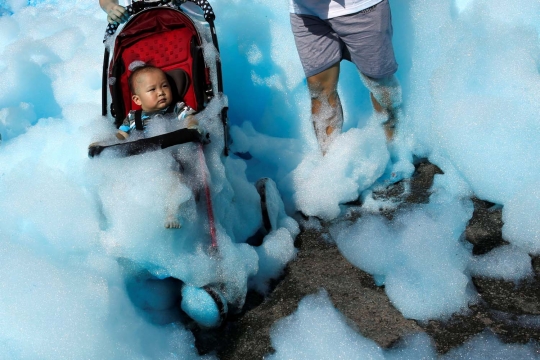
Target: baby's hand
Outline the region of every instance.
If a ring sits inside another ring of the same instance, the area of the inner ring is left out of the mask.
[[[118,130],[116,134],[116,138],[119,140],[126,140],[129,136],[130,135],[126,132],[121,130]]]
[[[188,129],[198,129],[198,126],[199,124],[197,120],[194,116],[190,114],[191,115],[186,116],[185,121],[187,130]]]
[[[108,9],[107,10],[107,19],[109,23],[123,23],[127,21],[129,17],[129,14],[125,11],[127,10],[123,6],[115,4]]]
[[[165,225],[164,223],[165,228],[172,229],[177,229],[181,227],[181,225],[177,218],[174,216],[168,216],[166,220],[165,221]]]

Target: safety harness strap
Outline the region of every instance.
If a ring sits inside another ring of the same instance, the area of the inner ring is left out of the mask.
[[[142,120],[142,110],[136,110],[134,114],[135,120],[135,129],[138,130],[142,131],[144,128]]]
[[[143,139],[107,145],[95,144],[90,145],[88,151],[88,156],[91,158],[98,156],[104,152],[114,151],[117,156],[124,157],[141,154],[149,151],[153,151],[166,148],[172,146],[192,142],[208,143],[209,133],[204,136],[196,129],[181,129],[165,134]]]

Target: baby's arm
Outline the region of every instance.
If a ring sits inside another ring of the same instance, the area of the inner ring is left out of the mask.
[[[118,140],[125,140],[129,137],[129,133],[135,126],[134,117],[131,112],[124,120],[122,125],[119,129],[115,135],[115,138],[111,138],[96,142],[91,143],[88,149],[90,157],[99,154],[105,147],[119,143]]]
[[[134,117],[132,112],[130,112],[126,118],[124,120],[122,124],[119,128],[116,134],[116,138],[120,140],[125,140],[129,137],[129,133],[135,128],[135,122]]]
[[[109,23],[122,23],[128,21],[129,15],[124,7],[118,4],[118,0],[99,0],[100,7],[107,13],[107,19]]]
[[[175,112],[182,125],[183,128],[192,129],[198,129],[198,122],[194,116],[195,110],[190,107],[183,102],[176,103]]]
[[[188,115],[184,120],[185,128],[190,129],[198,129],[199,124],[197,119],[192,115]]]

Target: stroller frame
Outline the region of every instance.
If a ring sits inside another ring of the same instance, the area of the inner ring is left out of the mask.
[[[198,160],[202,171],[211,244],[209,250],[209,255],[218,259],[222,256],[218,248],[217,232],[209,183],[204,170],[205,162],[203,145],[208,142],[208,134],[202,133],[195,129],[180,129],[175,131],[151,137],[111,144],[92,143],[89,148],[89,156],[93,158],[108,149],[113,150],[115,156],[129,156],[141,154],[147,151],[153,151],[188,142],[197,142]],[[184,24],[193,30],[190,47],[192,57],[187,63],[179,61],[176,67],[168,66],[164,71],[180,69],[186,70],[186,65],[192,66],[196,60],[193,56],[193,37],[198,36],[197,50],[201,51],[202,40],[206,40],[205,45],[211,41],[216,50],[219,51],[214,22],[215,16],[208,0],[134,0],[133,4],[127,7],[129,18],[122,30],[128,28],[126,38],[136,33],[136,29],[129,29],[133,19],[138,18],[143,22],[151,20],[153,14],[158,14],[158,9],[168,8],[181,13],[191,24]],[[115,37],[113,56],[118,56],[110,61],[113,37],[119,28],[120,24],[109,24],[104,38],[105,48],[103,64],[102,93],[102,116],[108,116],[108,90],[111,95],[111,112],[117,126],[121,123],[129,105],[123,103],[121,99],[130,99],[129,95],[124,97],[126,89],[125,81],[128,74],[124,65],[135,60],[133,56],[127,56],[122,60],[123,48],[117,49],[118,38],[122,41],[122,31]],[[280,197],[275,183],[266,177],[258,181],[255,187],[260,197],[260,206],[262,221],[260,229],[244,241],[251,246],[260,246],[264,237],[278,227],[279,210],[271,200]],[[212,98],[219,100],[223,92],[221,63],[218,57],[207,60],[215,66],[215,72],[209,73],[209,65],[201,56],[205,68],[194,70],[187,69],[193,86],[197,81],[203,79],[202,94],[203,101],[196,101],[195,108],[188,103],[192,98],[186,99],[186,103],[198,111],[203,110]],[[237,312],[244,301],[236,295],[231,300],[220,294],[220,289],[226,285],[221,282],[206,285],[202,288],[213,300],[219,312],[219,318],[212,327],[221,326],[232,308]],[[198,21],[199,16],[193,18],[179,7],[188,1],[198,5],[203,11],[205,20],[208,24],[203,33],[196,27],[194,19],[203,24],[202,18]],[[224,156],[228,155],[227,107],[222,107],[219,115],[224,129]],[[198,319],[182,307],[183,311],[197,323]],[[141,38],[137,37],[126,49],[138,43]],[[165,16],[159,27],[160,30],[170,16]],[[176,37],[167,34],[167,43]],[[182,46],[186,49],[189,42],[183,40]],[[123,69],[116,66],[117,62],[123,64]],[[122,74],[123,86],[117,75]],[[192,91],[196,94],[198,90],[193,87]],[[153,30],[144,29],[149,33]],[[116,61],[119,56],[121,62]],[[146,47],[145,42],[141,47]]]

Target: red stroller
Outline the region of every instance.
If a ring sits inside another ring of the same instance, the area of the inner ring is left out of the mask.
[[[209,31],[211,44],[219,51],[218,43],[214,24],[215,15],[207,0],[170,0],[148,1],[140,0],[127,7],[130,18],[117,35],[118,24],[108,24],[104,40],[105,46],[102,85],[102,115],[106,117],[109,107],[115,123],[118,128],[128,113],[139,108],[131,99],[128,83],[128,78],[131,73],[130,64],[137,61],[151,64],[162,69],[166,74],[173,90],[173,95],[176,100],[182,99],[186,104],[198,112],[202,111],[214,96],[223,92],[221,64],[218,56],[204,60],[202,48],[204,35],[202,31],[206,27]],[[197,136],[193,131],[185,130],[172,135],[168,134],[159,138],[147,139],[136,144],[130,143],[123,151],[128,155],[159,147],[163,148],[188,141],[198,141]],[[220,115],[224,130],[224,155],[228,155],[227,107],[224,107]],[[103,147],[90,154],[92,156],[102,151]]]
[[[127,7],[130,18],[117,34],[119,24],[109,24],[104,38],[105,50],[103,66],[102,115],[106,117],[109,108],[116,127],[120,126],[128,113],[133,110],[140,111],[139,107],[132,101],[128,83],[132,63],[141,61],[162,69],[167,75],[175,100],[181,100],[198,112],[203,111],[213,98],[221,96],[223,90],[221,64],[218,56],[204,57],[202,46],[212,44],[216,51],[219,51],[214,22],[215,16],[208,0],[170,0],[148,1],[140,0]],[[90,145],[89,156],[93,157],[108,149],[115,150],[120,156],[128,156],[189,142],[206,142],[205,138],[195,129],[182,129],[156,136],[123,143]],[[194,292],[199,292],[197,296],[207,296],[209,304],[215,304],[215,312],[199,312],[181,307],[190,317],[200,324],[212,327],[221,324],[231,306],[214,287],[195,288],[187,286],[182,288],[182,296],[188,296]],[[267,186],[271,181],[267,179],[262,179],[257,182],[256,188],[261,198],[261,211],[263,223],[259,232],[264,235],[268,233],[276,226],[277,210],[267,204],[266,199],[279,198],[275,185]],[[217,250],[212,205],[209,188],[206,183],[206,196],[210,234],[212,238],[212,249]],[[219,115],[223,128],[224,143],[223,154],[228,155],[227,107],[223,107]],[[261,244],[251,238],[245,241],[255,246]],[[204,159],[201,145],[199,155],[203,163]]]

